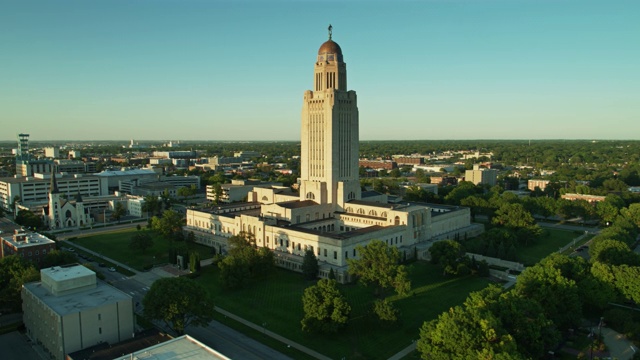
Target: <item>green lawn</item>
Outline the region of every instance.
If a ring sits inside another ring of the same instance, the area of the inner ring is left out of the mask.
[[[580,235],[572,231],[553,229],[543,229],[547,236],[543,236],[535,242],[525,247],[520,246],[516,248],[517,257],[519,262],[523,263],[527,266],[531,266],[537,263],[544,258],[568,244]]]
[[[89,236],[68,240],[139,270],[143,270],[145,265],[154,265],[168,263],[168,251],[170,242],[151,233],[154,240],[154,245],[143,253],[139,251],[132,251],[129,247],[129,243],[132,236],[138,231],[148,231],[146,230],[137,230],[134,228],[102,234]],[[195,251],[200,253],[201,259],[212,258],[212,252],[211,248],[199,244],[180,242],[175,244],[178,246],[187,246],[190,251]]]
[[[256,282],[244,289],[233,291],[225,290],[220,286],[218,268],[208,266],[197,280],[207,287],[214,299],[215,304],[256,324],[266,323],[266,328],[294,341],[305,345],[332,358],[353,358],[386,359],[409,345],[418,338],[419,329],[425,320],[433,319],[453,305],[462,303],[469,293],[484,288],[489,280],[474,277],[458,278],[443,278],[441,269],[424,262],[418,262],[408,266],[413,285],[413,294],[403,298],[390,297],[401,312],[401,319],[397,324],[389,325],[381,324],[370,314],[371,290],[357,285],[346,285],[341,288],[352,308],[351,318],[348,326],[341,333],[334,335],[302,334],[300,322],[303,316],[302,303],[301,299],[304,289],[315,282],[303,281],[301,275],[282,269],[276,269],[268,279]]]

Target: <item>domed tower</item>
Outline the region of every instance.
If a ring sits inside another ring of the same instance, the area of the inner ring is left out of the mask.
[[[329,25],[329,39],[320,46],[314,68],[314,88],[305,92],[302,113],[301,156],[301,179],[300,196],[301,200],[313,200],[320,204],[335,204],[338,210],[342,210],[347,201],[361,198],[358,167],[359,139],[359,127],[356,91],[348,91],[346,66],[340,46],[332,40],[332,27]]]

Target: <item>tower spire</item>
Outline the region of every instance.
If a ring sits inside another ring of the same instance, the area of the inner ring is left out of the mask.
[[[50,192],[51,194],[55,194],[59,193],[59,192],[56,179],[56,175],[55,166],[53,170],[52,169],[50,188]]]
[[[330,24],[328,28],[328,39],[331,40],[332,40],[332,25]]]

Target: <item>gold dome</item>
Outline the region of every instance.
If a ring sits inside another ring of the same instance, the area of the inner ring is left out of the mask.
[[[322,44],[318,51],[318,55],[322,55],[328,53],[338,54],[342,57],[342,52],[340,47],[337,43],[332,40],[328,40]]]

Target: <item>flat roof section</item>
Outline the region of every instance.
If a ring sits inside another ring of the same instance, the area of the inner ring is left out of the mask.
[[[229,358],[198,341],[188,335],[183,336],[158,344],[124,356],[114,359],[115,360],[145,359],[162,360],[231,360]]]
[[[60,316],[64,316],[68,314],[74,313],[125,300],[132,300],[131,296],[99,280],[96,287],[82,291],[72,293],[67,295],[55,296],[44,287],[41,282],[28,283],[23,286],[36,296]]]
[[[24,233],[23,235],[26,241],[15,241],[13,234],[7,236],[3,236],[2,239],[8,243],[9,243],[17,248],[26,248],[34,246],[39,246],[45,244],[53,244],[56,242],[38,233]]]

